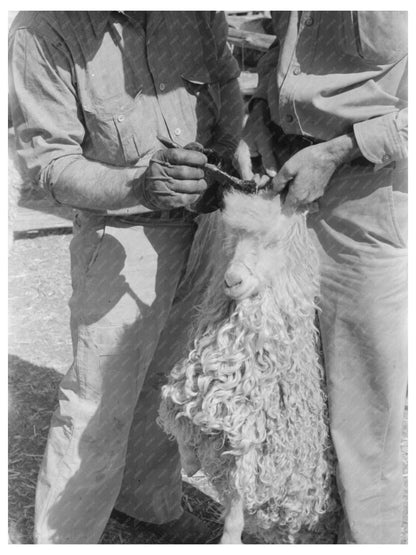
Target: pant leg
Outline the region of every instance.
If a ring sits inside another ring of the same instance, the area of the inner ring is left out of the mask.
[[[120,494],[116,504],[117,509],[140,520],[162,523],[179,517],[182,513],[181,502],[182,491],[181,478],[181,466],[176,442],[169,439],[156,422],[160,400],[160,389],[162,384],[166,382],[168,374],[180,357],[185,355],[193,318],[214,268],[218,228],[218,214],[200,217],[198,228],[189,258],[185,275],[179,285],[168,320],[159,340],[158,346],[150,366],[136,409],[130,433],[124,476]],[[142,444],[150,446],[145,451],[141,448]]]
[[[338,459],[338,484],[345,512],[340,541],[348,543],[399,543],[403,504],[402,473],[400,444],[407,383],[407,255],[405,241],[407,214],[406,173],[388,168],[377,172],[361,169],[347,169],[334,179],[320,203],[320,212],[309,217],[321,259],[321,311],[320,320],[328,387],[331,431]]]
[[[74,363],[61,384],[59,407],[53,416],[46,450],[39,476],[36,497],[35,536],[37,543],[98,543],[120,489],[124,466],[129,432],[136,403],[149,365],[171,307],[180,277],[183,273],[195,229],[189,225],[166,227],[156,224],[147,226],[113,225],[108,219],[104,230],[103,222],[82,224],[71,244],[74,293],[70,301],[72,332],[74,343]]]

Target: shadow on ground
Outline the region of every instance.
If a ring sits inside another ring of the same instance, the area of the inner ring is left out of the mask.
[[[61,377],[53,368],[39,367],[21,359],[17,356],[9,356],[9,512],[9,534],[11,543],[32,543],[35,489],[38,471],[45,445],[51,416],[56,404],[57,387]]]
[[[28,544],[33,543],[33,528],[36,481],[46,442],[51,415],[57,404],[58,385],[63,376],[52,368],[38,366],[13,355],[9,355],[9,362],[9,543]],[[131,518],[122,519],[113,516],[108,523],[100,543],[115,544],[152,544],[159,543],[157,536],[146,530],[141,530],[139,524]],[[213,538],[220,532],[221,526],[219,522],[221,515],[219,505],[212,499],[189,484],[184,483],[183,504],[185,509],[202,519],[212,531]]]

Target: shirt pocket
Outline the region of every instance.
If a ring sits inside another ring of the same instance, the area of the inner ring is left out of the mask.
[[[86,150],[93,159],[107,163],[123,166],[133,166],[150,150],[154,142],[154,122],[144,105],[143,97],[140,89],[134,97],[121,98],[116,96],[92,107],[84,106],[84,114],[88,135],[86,139]]]
[[[113,119],[121,145],[126,165],[134,165],[151,151],[155,149],[155,140],[157,125],[157,121],[154,112],[153,105],[149,97],[143,96],[141,89],[132,100],[125,105],[118,113],[113,116]]]
[[[407,54],[408,47],[407,36],[407,12],[367,11],[353,11],[351,12],[338,12],[341,19],[340,24],[340,38],[342,50],[349,55],[358,57],[366,62],[382,65],[392,63],[399,60]]]

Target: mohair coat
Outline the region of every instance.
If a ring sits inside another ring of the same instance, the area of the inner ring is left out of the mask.
[[[329,543],[333,541],[339,515],[338,499],[335,489],[335,460],[329,435],[324,373],[320,355],[319,334],[316,324],[316,297],[318,293],[318,259],[307,230],[305,214],[283,214],[279,199],[234,193],[227,194],[218,232],[218,254],[215,273],[203,298],[189,345],[188,356],[175,365],[163,390],[160,418],[164,430],[178,441],[185,470],[192,474],[201,466],[224,504],[237,496],[243,499],[246,527],[253,530],[268,543]],[[247,267],[256,285],[252,295],[238,300],[230,299],[224,288],[224,272],[237,259]]]

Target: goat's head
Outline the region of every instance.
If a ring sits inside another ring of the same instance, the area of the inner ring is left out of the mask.
[[[280,197],[273,197],[271,193],[265,193],[261,196],[247,195],[232,191],[225,196],[225,209],[223,213],[226,239],[224,245],[228,262],[224,277],[224,287],[226,295],[237,302],[256,295],[260,293],[269,287],[274,287],[281,276],[294,268],[299,260],[301,264],[302,248],[296,249],[297,238],[306,234],[304,215],[297,213],[289,215],[283,212]]]

